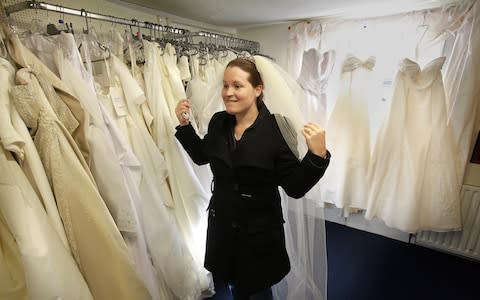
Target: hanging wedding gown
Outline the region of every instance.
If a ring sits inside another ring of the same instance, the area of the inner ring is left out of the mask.
[[[24,147],[29,144],[16,129],[13,124],[13,120],[18,120],[17,108],[21,114],[26,113],[23,106],[14,106],[8,95],[2,94],[0,101],[1,106],[0,115],[0,170],[0,214],[18,244],[22,269],[15,271],[17,275],[24,271],[26,287],[29,299],[92,299],[89,289],[78,268],[69,250],[64,244],[54,226],[36,192],[23,172],[20,166],[31,153]],[[34,113],[26,122],[33,132],[42,133],[43,121],[47,120],[47,112],[32,104],[31,109]],[[7,92],[13,85],[13,68],[0,68],[2,81],[2,86]],[[15,264],[14,257],[7,257],[7,263]],[[19,285],[18,292],[23,294],[25,287]],[[6,282],[1,280],[0,287]],[[37,104],[41,99],[35,99]],[[42,119],[39,123],[36,118]],[[13,280],[22,280],[18,277]]]
[[[174,93],[164,93],[164,88],[168,84],[159,84],[159,81],[169,80],[163,75],[159,60],[161,56],[160,51],[156,45],[144,40],[144,47],[146,62],[144,68],[144,75],[146,86],[146,95],[149,106],[155,119],[153,124],[152,135],[155,142],[165,157],[168,173],[168,178],[175,206],[175,214],[186,242],[195,260],[199,266],[203,266],[206,235],[206,227],[207,221],[205,212],[208,204],[208,197],[195,174],[185,152],[174,136],[175,126],[178,121],[174,122],[168,103],[175,104],[175,100],[166,100],[167,96]],[[176,93],[181,94],[181,90]]]
[[[299,99],[300,101],[299,106],[307,122],[314,122],[325,128],[327,117],[327,102],[326,91],[328,80],[333,68],[335,57],[335,52],[332,50],[322,53],[318,50],[313,48],[303,52],[303,61],[301,70],[297,82],[303,89],[305,91],[306,99]]]
[[[186,92],[192,106],[191,110],[197,124],[199,136],[203,137],[207,132],[209,122],[214,113],[224,110],[224,107],[220,92],[212,88],[218,85],[218,82],[221,82],[223,77],[223,71],[221,74],[221,78],[209,60],[205,65],[200,65],[198,55],[192,56],[193,74],[192,79],[188,84]]]
[[[106,206],[98,191],[85,159],[89,159],[89,151],[84,132],[88,120],[78,102],[67,87],[26,48],[22,45],[14,33],[9,32],[7,46],[10,54],[20,66],[31,66],[32,69],[25,68],[17,72],[17,86],[12,90],[17,108],[23,120],[28,123],[28,127],[38,129],[31,132],[35,134],[34,141],[45,169],[51,187],[54,193],[72,253],[94,296],[99,298],[138,299],[150,299],[148,292],[136,273],[127,248]],[[84,222],[86,216],[91,222]],[[95,249],[90,247],[92,243],[96,245]],[[104,278],[110,278],[107,283]],[[39,110],[43,113],[38,115]]]
[[[287,70],[294,78],[298,78],[300,74],[303,62],[302,61],[303,57],[302,54],[305,49],[320,49],[323,30],[321,22],[302,22],[289,26],[288,31],[287,64]]]
[[[209,288],[209,283],[202,269],[193,258],[188,247],[183,238],[175,216],[176,204],[173,200],[167,180],[167,171],[166,162],[150,135],[144,122],[140,105],[146,101],[145,95],[125,65],[113,55],[106,66],[112,84],[121,90],[117,95],[125,104],[126,109],[123,115],[119,115],[115,109],[113,101],[103,98],[107,107],[117,123],[124,123],[120,126],[142,164],[144,173],[141,179],[140,189],[143,199],[143,214],[147,241],[153,262],[161,278],[171,290],[175,296],[181,299],[198,299],[203,291]]]
[[[54,51],[56,64],[63,80],[75,93],[77,97],[92,117],[91,134],[92,156],[95,163],[92,167],[96,171],[94,175],[100,191],[119,229],[134,260],[136,272],[144,283],[153,299],[161,299],[155,273],[147,249],[142,211],[142,199],[138,192],[139,179],[142,167],[140,163],[120,133],[116,125],[97,98],[92,77],[84,68],[72,36],[67,34],[58,36],[57,44],[62,51]],[[82,48],[87,54],[91,46],[83,38]]]
[[[345,208],[346,212],[350,209],[365,209],[367,200],[367,174],[370,158],[370,131],[368,109],[369,94],[373,89],[372,70],[375,64],[375,57],[370,57],[364,61],[350,54],[343,62],[341,73],[339,94],[327,124],[327,145],[332,154],[330,165],[321,181],[322,201],[335,204],[336,207]]]
[[[221,91],[215,88],[222,81],[223,75],[223,71],[219,74],[211,64],[208,58],[205,65],[200,65],[199,54],[191,56],[192,73],[192,78],[188,83],[186,93],[189,100],[192,106],[190,110],[192,116],[195,120],[198,127],[198,135],[202,137],[207,133],[209,121],[215,112],[225,110],[221,96]],[[195,172],[205,191],[210,194],[213,175],[208,165],[197,165],[192,162],[191,164]]]
[[[71,250],[67,240],[65,230],[59,214],[56,202],[51,189],[44,169],[37,151],[26,126],[16,110],[10,102],[9,95],[9,88],[14,85],[14,79],[15,71],[11,63],[4,59],[0,59],[0,86],[4,87],[1,92],[0,101],[5,108],[10,107],[11,111],[11,123],[6,126],[12,126],[23,141],[21,146],[22,150],[18,150],[19,145],[15,145],[15,143],[4,143],[7,150],[11,152],[21,152],[23,157],[21,167],[26,176],[42,202],[46,212],[52,224],[67,250]],[[4,135],[4,142],[6,138]],[[16,138],[10,137],[14,140]]]
[[[41,58],[53,62],[64,84],[70,88],[85,110],[89,114],[90,120],[88,135],[88,141],[91,151],[90,169],[94,177],[100,193],[125,241],[129,251],[132,256],[137,273],[148,289],[153,299],[160,299],[153,269],[146,247],[138,206],[141,199],[135,191],[137,187],[135,178],[140,171],[140,165],[133,153],[124,144],[113,123],[109,119],[96,97],[92,75],[85,70],[77,48],[76,42],[71,34],[62,33],[48,39],[48,45],[45,37],[37,35],[30,39],[30,46],[38,52],[38,45],[43,45],[43,50],[47,50],[50,44],[49,56],[45,53]],[[84,35],[78,37],[81,44],[81,49],[88,61],[87,65],[91,71],[90,57],[89,52],[92,47],[98,48],[96,42],[92,43],[90,37]]]
[[[368,180],[370,185],[366,215],[367,220],[377,217],[383,220],[388,226],[412,233],[422,230],[442,231],[457,230],[461,228],[459,193],[459,184],[456,173],[455,156],[457,152],[451,127],[447,127],[445,96],[441,72],[446,57],[438,57],[430,62],[421,70],[417,63],[408,59],[402,61],[394,83],[394,92],[389,116],[379,135],[372,159]]]
[[[134,270],[134,266],[125,244],[111,216],[96,187],[92,177],[84,160],[69,133],[76,126],[72,119],[65,118],[61,123],[57,115],[68,116],[68,107],[48,89],[45,95],[33,72],[27,69],[21,69],[17,74],[17,82],[21,84],[12,89],[15,96],[15,103],[28,127],[37,129],[35,134],[34,141],[46,170],[51,187],[54,192],[74,257],[82,273],[85,277],[94,296],[100,298],[130,299],[134,297],[149,300],[150,296]],[[56,107],[57,114],[50,107],[50,102],[52,107]],[[96,244],[95,248],[90,247],[91,243]],[[109,277],[108,283],[102,279]],[[85,217],[91,221],[85,223]]]

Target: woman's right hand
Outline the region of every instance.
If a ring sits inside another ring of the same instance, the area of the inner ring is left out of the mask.
[[[187,99],[181,99],[177,104],[175,111],[177,118],[181,126],[187,125],[189,124],[189,120],[188,116],[190,115],[191,102]]]

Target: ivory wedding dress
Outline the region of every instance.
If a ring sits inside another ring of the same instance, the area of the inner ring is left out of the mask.
[[[370,186],[366,216],[369,219],[377,217],[383,220],[389,226],[411,233],[423,230],[443,231],[457,230],[461,227],[459,193],[459,184],[457,180],[455,156],[457,152],[452,128],[447,125],[445,98],[441,69],[446,57],[438,57],[430,62],[421,70],[417,63],[407,58],[402,61],[394,83],[394,92],[389,116],[380,133],[374,152],[368,178]]]
[[[339,93],[326,127],[328,147],[332,154],[329,167],[321,181],[322,201],[332,203],[339,208],[352,209],[365,209],[367,194],[367,174],[370,158],[370,133],[368,109],[369,92],[371,92],[373,82],[371,74],[375,64],[375,57],[370,57],[364,61],[350,55],[344,61],[342,66]]]

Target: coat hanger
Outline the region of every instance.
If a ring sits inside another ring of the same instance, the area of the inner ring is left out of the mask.
[[[84,16],[83,15],[85,16],[84,20],[85,19],[86,28],[83,28],[83,32],[84,34],[88,34],[89,33],[89,29],[88,18],[87,12],[86,10],[82,8],[81,11],[80,16]]]
[[[68,24],[65,20],[65,14],[62,7],[58,7],[59,17],[58,22],[60,25],[61,23],[64,28],[60,28],[60,30],[56,25],[52,23],[48,23],[47,26],[46,31],[47,35],[57,35],[61,33],[62,32],[70,32],[70,28]],[[35,9],[37,10],[37,6]]]
[[[423,31],[420,36],[416,43],[415,50],[415,61],[418,62],[420,54],[420,48],[425,36],[429,29],[429,25],[426,22],[426,16],[427,12],[426,10],[423,14],[423,19],[422,24],[418,25],[417,27],[417,31],[422,30],[424,30]]]
[[[93,63],[96,62],[100,62],[110,58],[111,54],[110,49],[99,41],[96,35],[95,29],[89,25],[88,15],[86,9],[81,9],[81,16],[84,16],[85,20],[85,27],[83,27],[83,34],[85,35],[82,43],[78,47],[79,53],[84,43],[88,40],[91,47],[92,45],[96,49],[89,48],[88,51],[97,51],[97,54],[100,49],[99,54],[100,55],[94,55],[97,57],[89,60]],[[105,55],[106,52],[106,57]]]

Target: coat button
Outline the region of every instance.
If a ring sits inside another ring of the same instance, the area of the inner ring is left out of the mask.
[[[211,209],[213,208],[209,209],[209,216],[213,218],[215,217],[216,213],[215,209]]]

